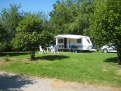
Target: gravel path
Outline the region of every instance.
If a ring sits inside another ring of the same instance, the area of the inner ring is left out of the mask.
[[[117,89],[114,90],[110,88],[102,87],[98,87],[94,86],[84,85],[72,82],[65,82],[61,80],[53,79],[43,78],[31,77],[25,76],[14,74],[4,72],[0,72],[0,91],[119,91],[118,89],[116,90]]]

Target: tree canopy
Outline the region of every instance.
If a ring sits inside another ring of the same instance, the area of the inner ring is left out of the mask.
[[[42,20],[38,17],[33,16],[35,15],[31,15],[26,17],[22,20],[21,21],[18,26],[17,29],[16,37],[12,40],[13,47],[16,48],[23,48],[25,50],[29,50],[30,52],[31,59],[34,59],[35,57],[36,48],[40,45],[41,41],[40,42],[41,38],[40,40],[40,35],[42,31]]]
[[[121,20],[120,22],[121,18],[121,1],[119,0],[114,0],[116,1],[110,0],[103,0],[100,2],[98,2],[95,8],[94,12],[93,19],[91,27],[92,31],[91,32],[92,35],[96,41],[97,42],[101,45],[102,42],[102,44],[106,43],[110,43],[108,42],[114,43],[117,47],[118,55],[121,62]]]
[[[7,34],[7,30],[6,32],[2,24],[0,24],[0,50],[2,50],[6,48],[6,39],[7,37],[6,38]]]
[[[57,0],[57,2],[53,5],[54,9],[52,12],[50,12],[51,21],[53,26],[53,28],[56,34],[64,34],[62,33],[67,34],[74,34],[85,35],[89,35],[90,20],[91,16],[93,13],[94,8],[96,0],[63,0],[61,1]]]
[[[10,44],[11,39],[15,36],[16,30],[17,25],[18,27],[18,22],[22,19],[21,12],[20,14],[19,9],[22,7],[20,5],[10,4],[10,8],[3,8],[0,14],[0,25],[2,29],[0,30],[1,32],[0,33],[3,35],[1,35],[3,39],[1,40],[5,40],[4,41],[4,44],[3,42],[3,41],[0,41],[0,43],[2,43],[5,45],[0,45],[2,46],[2,50],[11,45]]]

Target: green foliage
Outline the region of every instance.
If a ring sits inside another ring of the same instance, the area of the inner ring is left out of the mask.
[[[30,51],[31,60],[32,59],[34,59],[36,50],[39,46],[41,43],[41,36],[40,36],[42,31],[43,31],[41,24],[42,26],[42,20],[38,17],[34,15],[30,15],[26,17],[22,20],[21,21],[18,26],[17,28],[17,32],[16,36],[12,41],[13,46],[15,49],[19,48],[23,48],[23,50],[27,50]]]
[[[71,34],[75,34],[88,35],[90,34],[89,28],[90,24],[90,19],[93,12],[96,1],[97,0],[80,0],[82,1],[78,0],[66,0],[62,1],[63,2],[59,1],[54,4],[54,10],[51,12],[50,13],[51,21],[53,25],[53,29],[54,29],[56,34],[69,34],[67,33]]]
[[[9,61],[9,55],[7,54],[5,58],[5,61]]]
[[[35,58],[35,54],[39,47],[39,45],[40,45],[45,48],[46,47],[50,44],[49,43],[53,42],[54,38],[52,33],[46,30],[44,30],[43,25],[42,27],[43,23],[42,19],[38,16],[39,15],[34,14],[30,14],[28,15],[22,20],[21,21],[18,26],[17,29],[16,37],[11,41],[11,45],[12,44],[14,49],[18,49],[19,50],[21,49],[25,51],[26,49],[26,51],[30,51],[30,58],[33,60]]]
[[[18,6],[14,4],[10,4],[10,8],[3,8],[0,13],[0,41],[1,39],[0,44],[0,47],[2,47],[0,50],[2,49],[2,50],[6,48],[7,46],[11,46],[10,43],[11,39],[15,36],[16,30],[17,29],[15,29],[18,24],[18,22],[21,20],[22,16],[21,18],[21,14],[18,10],[22,7],[19,5]],[[2,37],[2,41],[1,38],[1,36]],[[2,31],[1,29],[2,27]],[[3,46],[2,44],[3,42]]]
[[[6,38],[7,34],[7,30],[6,32],[2,24],[1,23],[0,21],[0,51],[4,50],[6,47],[6,40],[7,36]]]
[[[113,0],[104,0],[103,2],[99,2],[96,6],[93,17],[92,26],[91,25],[92,29],[92,33],[93,37],[97,40],[97,42],[101,43],[105,44],[103,43],[111,42],[115,43],[119,41],[120,42],[121,42],[120,37],[121,39],[121,20],[120,22],[121,16],[121,4],[120,6],[121,1],[119,0],[111,1]],[[98,34],[98,38],[97,36]]]
[[[42,47],[45,48],[51,43],[53,43],[54,38],[55,40],[53,33],[52,33],[48,31],[43,30],[43,32],[42,30],[40,37],[41,35],[41,41],[40,42]]]
[[[110,0],[104,0],[101,2],[97,3],[94,13],[93,18],[94,21],[92,21],[92,27],[91,25],[92,31],[92,36],[97,40],[95,41],[99,44],[110,43],[108,42],[114,43],[117,47],[117,51],[120,62],[121,65],[121,20],[120,22],[121,18],[121,0],[114,0],[116,1]]]

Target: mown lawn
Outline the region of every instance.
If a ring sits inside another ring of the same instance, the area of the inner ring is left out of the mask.
[[[18,74],[22,74],[40,77],[44,77],[61,79],[67,81],[72,81],[81,83],[85,83],[104,86],[116,87],[120,88],[121,84],[121,66],[117,64],[117,54],[115,53],[83,53],[65,52],[60,52],[60,54],[59,55],[47,54],[39,54],[37,51],[36,56],[36,60],[34,61],[29,61],[29,54],[27,53],[0,53],[0,71],[4,71],[17,73]],[[9,55],[8,60],[9,58],[9,61],[5,61],[6,56],[4,55],[8,54]]]

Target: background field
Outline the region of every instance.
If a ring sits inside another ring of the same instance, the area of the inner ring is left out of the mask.
[[[30,56],[28,52],[21,52],[19,53],[0,53],[0,71],[14,72],[14,73],[27,75],[41,77],[53,78],[60,79],[67,81],[79,82],[80,83],[85,83],[93,85],[98,85],[105,86],[116,87],[120,88],[121,84],[121,66],[117,64],[117,54],[115,53],[83,53],[65,52],[60,52],[60,54],[58,55],[54,55],[49,53],[47,54],[39,54],[37,51],[36,56],[36,60],[34,61],[30,61],[29,58]],[[8,60],[10,61],[5,61],[6,55],[8,54]]]

